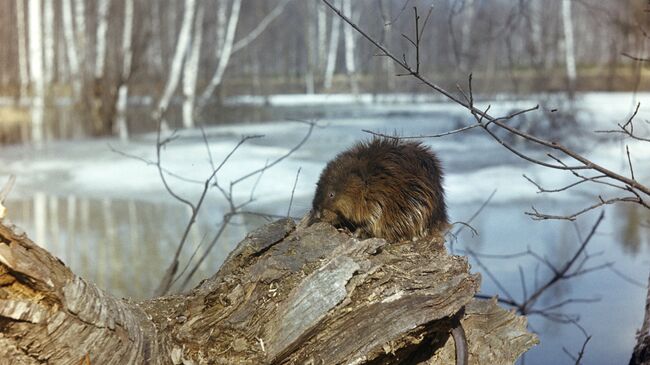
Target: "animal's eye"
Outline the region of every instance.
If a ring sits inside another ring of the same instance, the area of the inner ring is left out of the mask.
[[[329,192],[329,198],[332,199],[335,197],[335,193],[333,192]]]

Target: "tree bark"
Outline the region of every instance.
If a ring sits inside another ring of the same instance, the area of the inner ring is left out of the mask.
[[[480,275],[470,274],[466,258],[446,255],[441,239],[388,244],[382,239],[358,240],[323,223],[309,227],[284,219],[265,226],[249,234],[228,257],[219,272],[188,293],[138,302],[115,298],[75,275],[60,261],[35,244],[15,227],[0,225],[0,359],[12,359],[12,364],[75,363],[88,355],[93,364],[379,364],[447,364],[454,355],[454,346],[448,332],[460,316],[468,338],[471,364],[509,364],[538,341],[535,336],[527,332],[525,318],[499,308],[494,301],[477,301],[472,298],[479,287]]]

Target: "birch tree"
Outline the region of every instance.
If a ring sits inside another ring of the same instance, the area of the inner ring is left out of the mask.
[[[323,71],[323,67],[327,53],[327,13],[325,8],[323,4],[318,0],[317,10],[318,14],[317,13],[318,45],[318,66],[320,71]]]
[[[201,95],[198,105],[200,109],[205,106],[216,89],[216,87],[220,85],[223,80],[223,76],[230,59],[233,54],[245,48],[261,35],[268,26],[281,14],[285,7],[291,0],[281,0],[264,18],[260,20],[256,27],[247,34],[232,45],[229,44],[228,37],[232,25],[232,33],[233,41],[239,14],[240,0],[235,0],[233,4],[224,42],[220,55],[219,62],[216,70],[213,75],[209,84]],[[235,5],[238,7],[235,15]]]
[[[391,0],[381,0],[380,4],[382,9],[382,16],[384,23],[382,30],[382,40],[383,44],[388,44],[389,39],[392,29],[392,24],[390,8]],[[389,91],[394,89],[395,85],[395,69],[394,62],[390,59],[386,57],[381,57],[382,67],[385,72],[386,81],[387,87]]]
[[[330,89],[332,85],[332,80],[335,69],[338,50],[339,37],[340,23],[340,18],[337,16],[333,16],[331,24],[331,33],[324,78],[324,89]],[[342,0],[337,0],[336,7],[340,9],[342,6]]]
[[[40,0],[29,0],[28,6],[29,14],[29,44],[30,62],[29,62],[32,85],[31,119],[32,127],[32,141],[39,147],[43,142],[44,92],[43,65],[42,21]]]
[[[571,12],[571,0],[562,0],[562,19],[564,34],[564,48],[566,72],[568,83],[570,97],[572,98],[574,92],[576,76],[577,72],[576,73],[575,53],[573,33],[573,22]]]
[[[202,94],[199,100],[199,104],[201,107],[205,106],[217,87],[221,83],[226,68],[229,62],[232,52],[234,39],[240,12],[241,0],[234,0],[231,8],[229,20],[228,21],[222,48],[220,52],[220,56],[217,67],[208,85]]]
[[[80,60],[80,67],[79,71],[84,71],[84,66],[86,66],[87,55],[86,44],[86,27],[85,4],[85,0],[74,0],[74,12],[75,36],[77,44],[77,49]]]
[[[62,19],[66,49],[67,57],[69,68],[70,76],[73,88],[74,97],[78,98],[81,92],[81,80],[79,72],[79,61],[75,39],[75,33],[74,29],[72,8],[71,4],[71,0],[62,0]]]
[[[121,72],[117,103],[116,108],[116,122],[114,123],[117,134],[122,141],[128,139],[128,131],[127,116],[126,112],[128,103],[128,81],[131,75],[132,59],[132,35],[134,12],[134,7],[133,0],[125,0],[124,27],[122,41],[122,57],[123,63]]]
[[[194,33],[192,39],[191,50],[183,72],[183,94],[184,98],[182,111],[183,125],[186,128],[193,128],[195,124],[194,121],[194,111],[196,91],[196,85],[199,69],[199,59],[202,40],[203,25],[204,7],[203,2],[199,2],[195,16]]]
[[[186,57],[189,44],[191,40],[191,33],[194,16],[195,6],[195,0],[185,0],[184,13],[181,28],[176,45],[172,62],[170,68],[169,76],[164,91],[154,114],[156,118],[160,118],[168,108],[170,100],[178,85],[180,78],[184,61]]]
[[[50,88],[54,78],[54,58],[55,54],[54,41],[55,37],[54,16],[54,7],[53,0],[43,0],[43,41],[44,63],[44,81]]]
[[[28,92],[28,84],[30,83],[28,69],[27,58],[26,34],[24,0],[16,0],[16,12],[18,36],[18,56],[19,76],[20,90],[19,103],[23,104]]]
[[[104,70],[105,60],[108,23],[108,13],[110,4],[110,0],[99,0],[97,6],[97,20],[96,39],[95,58],[94,79],[101,79],[104,75]],[[126,24],[127,20],[125,18],[125,31],[126,29]],[[125,4],[125,8],[129,5]]]
[[[222,51],[225,40],[226,30],[226,19],[228,4],[228,0],[217,0],[217,16],[216,36],[215,59],[220,59]]]
[[[353,94],[358,94],[358,82],[356,76],[356,66],[354,56],[355,45],[354,44],[354,33],[352,27],[348,26],[344,26],[345,50],[345,57],[346,71],[350,84],[351,90]],[[343,11],[349,18],[353,19],[352,7],[351,0],[343,0]]]
[[[307,94],[314,94],[314,71],[316,60],[316,46],[318,42],[316,38],[316,29],[317,23],[316,19],[317,13],[315,0],[308,0],[307,2],[306,26],[305,46],[307,51],[307,64],[305,72],[305,86]]]

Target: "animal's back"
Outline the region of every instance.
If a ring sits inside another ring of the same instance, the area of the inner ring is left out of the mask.
[[[366,142],[362,142],[343,152],[328,164],[321,175],[314,200],[314,212],[327,210],[336,214],[336,218],[325,219],[333,223],[342,223],[360,230],[368,236],[383,237],[394,241],[425,236],[433,231],[442,230],[447,226],[447,216],[442,183],[442,171],[439,160],[429,148],[419,143],[385,138],[374,138]]]

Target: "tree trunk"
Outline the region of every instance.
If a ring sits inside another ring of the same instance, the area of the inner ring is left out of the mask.
[[[306,50],[306,54],[307,58],[305,71],[304,75],[305,79],[305,90],[306,94],[313,94],[315,91],[314,78],[317,53],[316,46],[318,42],[316,33],[317,19],[317,7],[316,0],[307,0],[306,5],[305,23],[306,33],[304,40],[304,47]]]
[[[42,145],[44,137],[44,89],[43,56],[42,27],[41,4],[39,0],[29,0],[28,6],[29,14],[29,64],[30,76],[32,84],[31,113],[31,120],[32,132],[31,137],[36,146]]]
[[[355,48],[354,41],[355,33],[352,28],[352,27],[345,24],[344,28],[345,48],[345,57],[346,71],[350,84],[351,92],[356,95],[359,91],[356,68],[355,57]],[[351,0],[344,0],[342,9],[344,14],[348,16],[350,19],[354,19],[352,11],[352,4]],[[358,24],[358,20],[354,22]]]
[[[571,0],[562,0],[562,18],[564,34],[564,49],[566,73],[568,85],[568,90],[570,98],[573,99],[575,88],[576,74],[575,51],[573,33],[573,21],[571,13]]]
[[[645,313],[644,320],[641,329],[637,333],[637,344],[636,344],[629,365],[650,365],[650,279],[649,277],[648,286],[648,292],[646,300]]]
[[[326,64],[324,79],[324,85],[323,85],[326,90],[330,89],[332,85],[332,81],[336,67],[336,63],[338,51],[339,38],[340,26],[340,17],[334,16],[331,23],[331,33],[329,47]],[[343,8],[342,7],[342,0],[338,0],[335,6],[339,9]]]
[[[16,0],[16,7],[17,28],[18,36],[18,55],[19,77],[20,82],[19,101],[21,105],[25,102],[25,98],[28,97],[28,85],[30,84],[27,60],[27,53],[26,38],[27,40],[25,21],[25,15],[24,0]]]
[[[119,80],[120,80],[116,108],[116,121],[114,124],[115,131],[121,140],[127,140],[129,135],[128,132],[127,114],[128,98],[128,82],[130,78],[132,70],[132,58],[133,54],[132,47],[132,36],[134,12],[134,5],[133,0],[125,0],[124,27],[122,41],[122,68]]]
[[[192,25],[194,16],[195,4],[195,0],[185,0],[184,15],[173,58],[171,65],[168,79],[162,96],[159,102],[156,112],[155,111],[156,117],[162,116],[167,109],[171,99],[180,79],[183,63],[187,55],[191,37]]]
[[[216,69],[208,85],[200,97],[199,102],[200,108],[206,105],[213,94],[217,86],[221,84],[225,70],[229,62],[232,53],[235,33],[239,19],[241,0],[233,0],[229,19],[226,26],[225,37],[223,41],[223,46],[220,52],[220,58]],[[221,24],[220,26],[225,26],[225,24]]]
[[[107,39],[108,21],[108,17],[110,2],[110,0],[99,0],[97,12],[96,46],[95,55],[95,61],[94,76],[95,80],[101,79],[104,75],[104,71]]]
[[[53,0],[44,0],[43,5],[43,42],[44,64],[44,81],[47,87],[51,89],[54,78],[54,73],[55,45],[54,40],[56,33],[55,31],[54,18],[55,17]]]
[[[329,364],[350,363],[399,364],[450,363],[455,349],[448,333],[460,316],[467,335],[471,364],[512,364],[519,355],[537,342],[536,337],[525,330],[526,319],[496,306],[495,301],[477,301],[472,298],[479,287],[480,275],[468,273],[469,266],[465,258],[446,255],[441,239],[389,244],[381,239],[357,240],[323,223],[307,227],[285,219],[267,225],[249,234],[228,257],[219,272],[188,293],[138,302],[113,297],[73,274],[63,263],[35,244],[14,227],[0,225],[0,359],[12,359],[12,364],[75,363],[89,355],[92,364]]]
[[[81,93],[81,86],[80,63],[78,56],[78,49],[75,40],[75,36],[71,0],[62,0],[62,20],[69,67],[70,78],[73,86],[73,98],[78,99]]]
[[[195,16],[194,33],[188,58],[185,63],[183,74],[183,83],[182,87],[184,100],[183,101],[182,114],[183,128],[192,128],[195,126],[194,115],[194,111],[196,96],[196,86],[199,70],[199,59],[202,40],[203,26],[204,4],[199,2]]]

